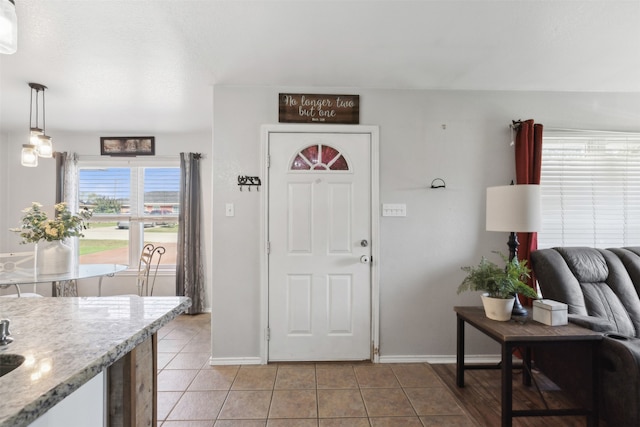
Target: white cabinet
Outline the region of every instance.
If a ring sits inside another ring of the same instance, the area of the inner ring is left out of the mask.
[[[30,427],[85,427],[90,426],[94,427],[105,426],[105,372],[103,371],[97,375],[64,399],[31,424]]]

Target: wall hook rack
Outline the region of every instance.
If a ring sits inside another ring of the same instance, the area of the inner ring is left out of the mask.
[[[259,192],[259,188],[261,185],[261,181],[259,177],[255,176],[245,176],[241,175],[239,176],[238,177],[238,186],[240,186],[240,191],[242,191],[243,187],[243,186],[247,186],[249,189],[250,192],[252,188],[250,187],[255,186]]]
[[[431,183],[430,187],[431,189],[435,189],[446,188],[446,184],[444,180],[440,178],[435,178]]]

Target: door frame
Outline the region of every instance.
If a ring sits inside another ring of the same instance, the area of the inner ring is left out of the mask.
[[[260,260],[260,304],[261,308],[260,323],[260,355],[262,364],[266,364],[268,360],[269,290],[269,258],[267,249],[269,216],[269,176],[268,167],[269,137],[271,133],[341,133],[370,134],[371,172],[370,180],[371,222],[371,254],[372,258],[371,269],[371,359],[372,363],[379,363],[379,282],[380,248],[379,244],[380,214],[379,191],[379,126],[359,125],[287,125],[273,124],[261,126],[261,162],[262,188],[260,192],[260,209],[261,213],[260,226],[260,245],[261,249]]]

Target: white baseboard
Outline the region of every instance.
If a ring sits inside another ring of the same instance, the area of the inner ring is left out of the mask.
[[[258,365],[262,364],[261,358],[257,357],[223,358],[217,358],[211,357],[209,360],[209,365]]]
[[[419,363],[442,364],[451,364],[456,363],[456,355],[410,355],[404,356],[400,355],[386,356],[380,355],[380,363]],[[501,359],[501,355],[465,355],[465,363],[499,363]]]
[[[383,364],[386,363],[428,363],[428,356],[403,356],[397,355],[391,356],[387,356],[379,355],[379,363]]]
[[[456,355],[399,355],[381,356],[379,357],[379,363],[384,364],[418,363],[441,364],[456,364]],[[258,365],[262,364],[261,358],[257,357],[216,358],[212,357],[209,360],[209,365]],[[493,363],[499,364],[501,359],[500,355],[465,355],[465,363],[471,364],[476,363],[484,363],[488,364]]]

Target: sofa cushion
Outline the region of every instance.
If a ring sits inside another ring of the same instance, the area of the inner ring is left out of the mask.
[[[640,295],[640,247],[627,247],[623,248],[610,248],[608,250],[614,253],[618,256],[625,267],[633,283],[637,293]]]
[[[555,248],[560,254],[575,277],[581,283],[601,283],[606,282],[609,275],[609,269],[603,256],[598,250],[590,248],[564,247]]]
[[[575,276],[560,253],[555,249],[543,249],[532,252],[531,257],[532,267],[545,298],[563,302],[568,304],[568,313],[577,315],[588,316],[584,295],[580,283]]]

